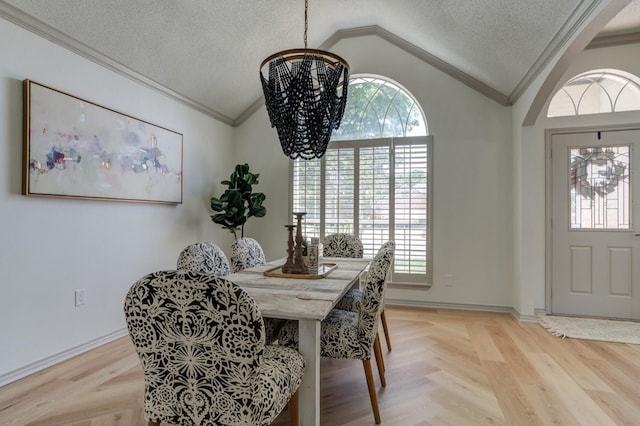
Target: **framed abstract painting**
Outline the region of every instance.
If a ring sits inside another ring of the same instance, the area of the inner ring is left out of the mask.
[[[29,80],[24,80],[23,195],[48,196],[150,203],[181,204],[183,188],[183,135],[179,133]]]

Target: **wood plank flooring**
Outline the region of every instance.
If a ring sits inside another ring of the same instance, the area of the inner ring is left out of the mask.
[[[376,378],[382,425],[599,425],[640,425],[640,345],[619,344],[559,338],[551,335],[537,324],[518,322],[507,314],[433,309],[417,309],[387,306],[386,311],[394,351],[388,352],[383,339],[382,346],[385,357],[387,388],[381,388]],[[143,379],[138,359],[128,338],[122,338],[87,353],[0,388],[0,425],[131,426],[145,425],[143,418]],[[324,359],[321,364],[321,421],[323,425],[374,425],[362,364],[358,361]],[[282,413],[274,424],[288,425],[288,413]]]

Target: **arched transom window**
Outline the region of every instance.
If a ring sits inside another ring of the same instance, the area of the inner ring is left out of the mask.
[[[640,78],[624,71],[611,69],[602,69],[600,70],[593,70],[576,76],[566,82],[563,86],[553,97],[549,105],[547,117],[567,116],[617,112],[635,110],[640,110]]]
[[[334,233],[347,233],[356,235],[363,243],[365,257],[373,257],[384,242],[391,239],[397,242],[391,283],[426,285],[431,283],[432,248],[431,239],[431,137],[427,135],[427,123],[421,108],[414,98],[398,84],[382,77],[354,76],[349,83],[347,103],[340,127],[334,132],[326,153],[322,159],[292,161],[291,208],[293,212],[306,212],[303,224],[303,233],[306,238],[323,236]]]
[[[393,82],[375,77],[356,77],[349,81],[348,98],[340,128],[334,131],[332,137],[332,141],[391,137],[424,136],[428,134],[427,124],[423,113],[418,104],[408,92]]]

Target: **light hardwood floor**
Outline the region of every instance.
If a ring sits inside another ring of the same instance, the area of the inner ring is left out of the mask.
[[[536,323],[519,323],[507,314],[431,309],[416,309],[387,306],[386,311],[394,350],[388,353],[383,338],[382,347],[385,356],[387,387],[377,389],[383,425],[409,425],[640,425],[640,345],[618,344],[559,338],[551,335]],[[18,425],[131,426],[144,425],[142,409],[143,381],[138,359],[128,338],[122,338],[113,342],[21,380],[0,388],[0,425]],[[374,425],[361,361],[323,360],[321,366],[321,421],[323,425]],[[276,421],[277,425],[288,425],[288,413],[283,413]]]

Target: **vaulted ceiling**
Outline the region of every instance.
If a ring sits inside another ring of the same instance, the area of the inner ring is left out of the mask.
[[[229,124],[239,124],[262,96],[259,80],[259,66],[263,59],[280,50],[303,47],[304,19],[304,0],[0,0],[0,16],[20,25],[95,61],[124,73],[145,84],[163,91]],[[554,50],[598,1],[588,0],[309,0],[308,19],[308,48],[329,48],[342,38],[375,33],[453,71],[498,101],[507,104],[517,98]],[[603,30],[600,35],[609,37],[640,32],[640,0],[633,0]]]

